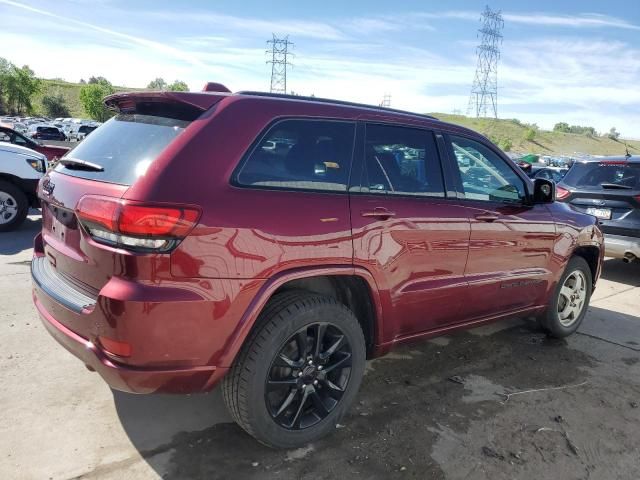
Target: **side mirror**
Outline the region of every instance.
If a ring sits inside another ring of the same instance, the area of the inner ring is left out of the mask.
[[[534,178],[534,187],[533,202],[538,204],[541,203],[553,203],[556,198],[556,190],[555,183],[551,180],[540,178]]]

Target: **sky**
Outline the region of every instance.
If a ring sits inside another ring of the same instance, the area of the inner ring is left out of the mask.
[[[192,90],[200,90],[207,80],[222,83],[233,91],[270,89],[270,70],[266,43],[273,35],[289,35],[294,55],[288,75],[288,91],[378,105],[386,93],[391,94],[391,106],[418,112],[466,113],[476,65],[476,50],[480,15],[487,1],[459,0],[437,1],[325,0],[318,2],[299,1],[157,0],[0,0],[0,55],[18,65],[28,64],[40,77],[76,81],[102,75],[116,85],[141,88],[157,77],[185,80]],[[498,71],[499,118],[516,118],[549,129],[557,122],[591,126],[604,133],[614,126],[627,138],[640,138],[640,1],[636,0],[519,0],[488,0],[490,8],[503,11],[504,29]]]

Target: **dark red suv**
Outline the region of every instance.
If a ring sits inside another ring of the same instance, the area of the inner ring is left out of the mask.
[[[572,334],[580,324],[601,269],[603,238],[595,219],[554,201],[554,183],[540,178],[533,183],[504,154],[478,133],[422,115],[329,100],[248,92],[232,94],[217,84],[200,93],[136,92],[112,95],[105,102],[119,113],[66,155],[38,188],[43,207],[43,229],[36,239],[32,270],[35,305],[51,335],[114,388],[137,393],[160,392],[189,393],[209,390],[220,382],[231,414],[244,429],[266,445],[288,447],[303,444],[331,431],[353,401],[363,376],[365,359],[382,355],[397,345],[517,315],[539,317],[543,327],[556,337]]]

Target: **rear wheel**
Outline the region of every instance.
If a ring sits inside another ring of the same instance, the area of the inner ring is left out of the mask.
[[[25,193],[12,183],[0,180],[0,232],[4,232],[13,230],[19,227],[24,221],[27,215],[29,205]]]
[[[223,395],[228,408],[235,421],[245,430],[266,446],[283,448],[293,448],[315,440],[331,432],[355,398],[363,376],[366,356],[364,337],[358,321],[349,309],[332,298],[304,292],[286,292],[271,299],[259,321],[259,326],[250,337],[223,383]]]
[[[581,257],[572,257],[568,263],[555,291],[548,309],[539,319],[542,326],[552,336],[562,338],[572,334],[577,330],[585,316],[587,311],[592,290],[592,276],[590,268],[586,261]]]

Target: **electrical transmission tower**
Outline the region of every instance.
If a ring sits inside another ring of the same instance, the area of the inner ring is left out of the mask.
[[[288,35],[283,38],[277,38],[273,33],[273,38],[266,43],[272,47],[266,52],[271,54],[271,59],[266,62],[271,64],[271,78],[270,93],[287,93],[287,66],[292,65],[289,61],[288,57],[294,55],[289,52],[289,47],[295,45],[288,40]]]
[[[379,106],[389,108],[391,105],[391,94],[387,93],[385,93],[383,97],[383,100]]]
[[[487,5],[480,20],[482,24],[477,36],[482,40],[476,50],[477,58],[477,67],[469,101],[467,114],[473,114],[477,117],[487,117],[488,110],[492,117],[497,118],[498,107],[497,102],[497,67],[500,56],[500,47],[503,37],[501,32],[504,27],[504,22],[500,11],[492,11]]]

